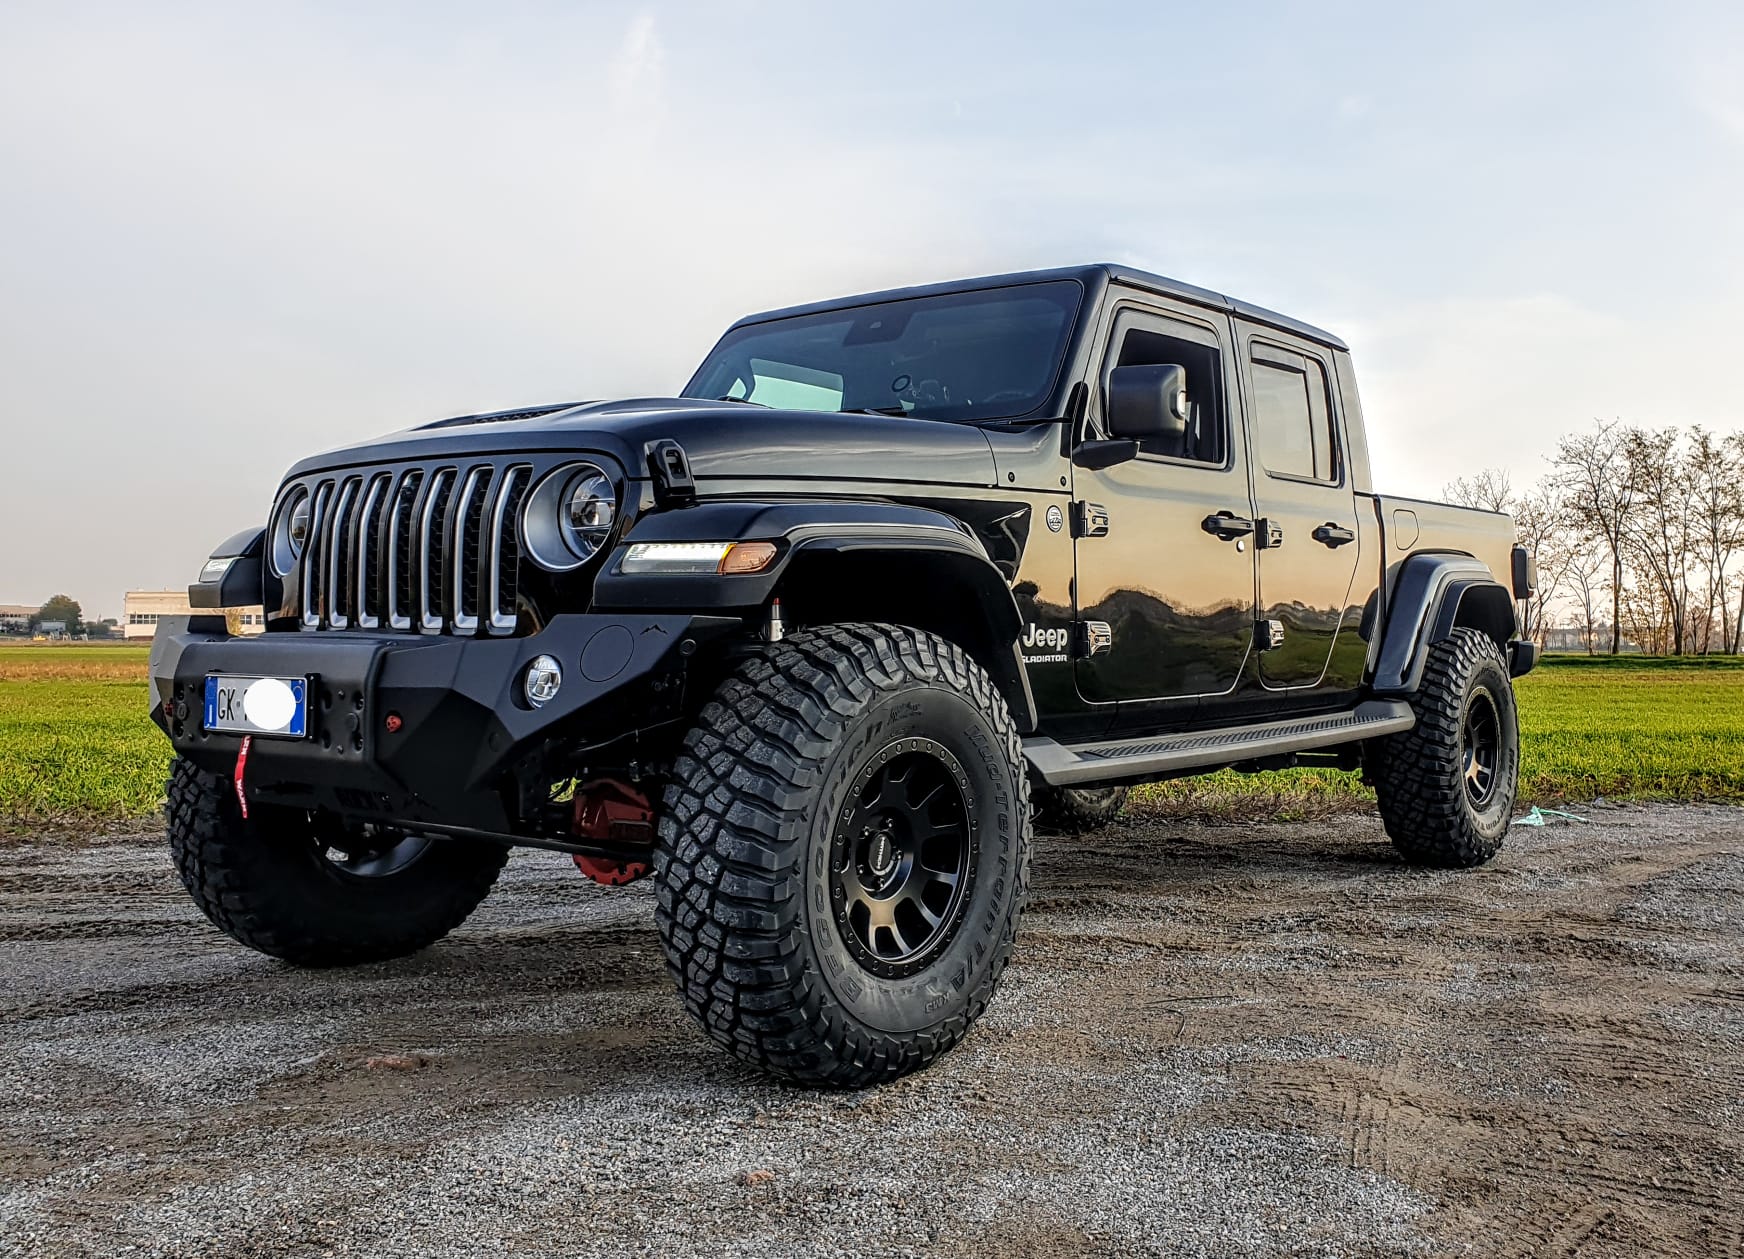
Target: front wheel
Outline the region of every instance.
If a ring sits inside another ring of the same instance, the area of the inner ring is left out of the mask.
[[[1495,642],[1478,631],[1463,627],[1430,649],[1419,691],[1412,703],[1418,720],[1412,730],[1378,740],[1371,762],[1381,817],[1396,848],[1412,864],[1445,867],[1475,867],[1498,853],[1510,824],[1519,771],[1519,739],[1515,698],[1505,661]]]
[[[258,951],[298,965],[324,967],[380,961],[409,954],[430,945],[458,926],[487,895],[509,854],[503,846],[463,840],[436,839],[365,827],[349,828],[303,812],[261,805],[243,819],[230,780],[176,759],[167,786],[166,820],[170,852],[186,889],[206,916],[233,939]]]
[[[657,917],[670,968],[687,1007],[708,1035],[747,1063],[797,1082],[864,1088],[924,1067],[955,1044],[987,1006],[1010,954],[1029,875],[1029,801],[1019,738],[1009,711],[987,675],[956,645],[928,633],[897,626],[845,625],[798,632],[742,665],[703,709],[675,764],[660,824]]]

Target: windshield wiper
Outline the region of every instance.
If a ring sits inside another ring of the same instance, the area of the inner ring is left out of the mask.
[[[720,402],[728,402],[761,407],[768,409],[768,404],[759,402],[746,398],[740,398],[729,396],[722,396],[713,400]]]
[[[894,406],[880,407],[842,408],[837,412],[844,414],[858,414],[900,417],[906,417],[914,413],[906,410],[899,405]]]

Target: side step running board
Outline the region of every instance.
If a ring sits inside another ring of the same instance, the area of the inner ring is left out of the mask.
[[[1371,700],[1358,705],[1354,710],[1246,726],[1194,731],[1091,744],[1063,745],[1048,737],[1035,736],[1023,739],[1023,751],[1031,767],[1050,785],[1067,786],[1083,783],[1164,776],[1178,771],[1224,766],[1261,758],[1319,749],[1409,730],[1416,720],[1410,706],[1402,701]]]

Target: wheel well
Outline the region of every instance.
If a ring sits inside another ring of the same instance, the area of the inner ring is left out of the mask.
[[[1451,624],[1453,628],[1473,628],[1485,634],[1505,651],[1514,634],[1516,623],[1513,601],[1509,592],[1499,585],[1486,584],[1467,587],[1462,592]]]
[[[1030,732],[1035,724],[1033,701],[1014,646],[1021,624],[1006,584],[992,567],[969,556],[936,551],[830,550],[803,551],[793,558],[774,592],[782,601],[783,620],[794,626],[854,622],[881,622],[899,624],[934,633],[959,645],[988,673],[1008,705],[1021,732]]]

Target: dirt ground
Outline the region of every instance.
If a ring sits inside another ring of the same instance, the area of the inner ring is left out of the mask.
[[[0,849],[0,1245],[5,1255],[1149,1254],[1168,1255],[1744,1255],[1744,809],[1596,807],[1589,823],[1515,830],[1501,858],[1481,872],[1426,873],[1400,867],[1371,818],[1257,827],[1121,824],[1081,844],[1043,837],[1019,952],[991,1011],[965,1044],[930,1071],[872,1093],[828,1094],[776,1086],[739,1068],[695,1033],[667,988],[646,883],[610,892],[585,883],[561,856],[518,854],[486,906],[450,940],[410,960],[343,972],[301,973],[232,945],[198,917],[150,834],[32,842]]]

